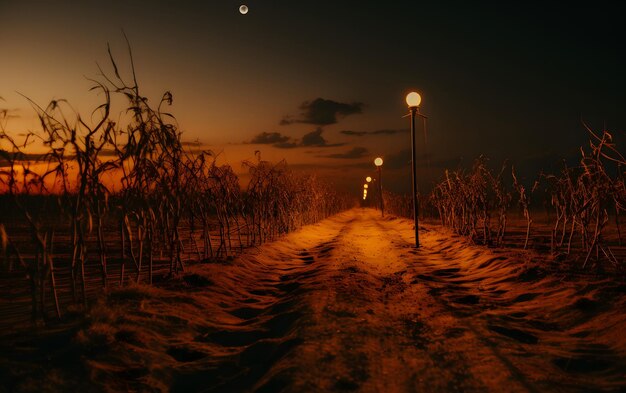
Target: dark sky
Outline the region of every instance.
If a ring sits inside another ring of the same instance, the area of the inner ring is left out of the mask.
[[[261,150],[264,158],[276,160],[284,157],[294,168],[319,171],[323,175],[336,177],[341,184],[360,190],[362,179],[373,171],[371,163],[378,154],[385,158],[390,188],[407,190],[410,141],[404,96],[413,89],[422,95],[422,112],[429,116],[427,146],[419,137],[419,155],[430,154],[429,168],[420,160],[423,187],[447,167],[453,168],[485,153],[495,164],[508,157],[528,176],[542,168],[550,168],[563,157],[572,157],[586,138],[581,116],[595,129],[607,128],[624,141],[626,94],[624,43],[625,26],[620,8],[595,1],[584,5],[536,5],[524,2],[356,1],[250,0],[248,15],[238,13],[239,2],[224,0],[197,2],[148,1],[0,1],[0,98],[0,107],[11,109],[15,116],[10,125],[15,128],[36,128],[33,112],[16,90],[43,104],[53,98],[67,98],[83,113],[96,108],[99,98],[87,92],[91,84],[85,77],[98,77],[96,62],[107,68],[106,46],[109,42],[122,68],[129,69],[122,29],[131,41],[140,82],[148,96],[157,100],[165,89],[174,92],[174,112],[188,140],[196,140],[223,152],[221,159],[239,168],[238,162]]]

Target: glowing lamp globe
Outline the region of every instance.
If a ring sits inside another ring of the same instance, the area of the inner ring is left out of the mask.
[[[406,97],[406,102],[410,109],[411,108],[418,108],[421,102],[421,97],[418,93],[414,92],[410,92]]]
[[[374,164],[378,167],[382,166],[383,164],[383,159],[379,157],[375,159]]]
[[[366,184],[364,184],[364,189],[368,189],[368,185]]]
[[[368,176],[367,178],[366,176],[366,180],[368,183],[372,181],[372,178]]]

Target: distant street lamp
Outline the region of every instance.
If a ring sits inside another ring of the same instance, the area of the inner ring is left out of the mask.
[[[368,189],[368,184],[364,184],[364,189]]]
[[[372,179],[369,175],[367,178],[366,176],[366,182],[369,183],[373,180]]]
[[[411,164],[412,173],[413,208],[415,231],[415,246],[416,248],[420,246],[419,242],[418,221],[419,204],[417,194],[416,164],[416,152],[415,143],[416,139],[415,132],[415,119],[416,115],[422,117],[425,123],[426,117],[419,113],[419,106],[421,102],[421,96],[415,92],[411,92],[406,97],[406,102],[409,108],[411,117],[411,136],[412,158]]]
[[[379,194],[380,192],[380,203],[381,213],[384,218],[384,203],[383,198],[382,179],[381,168],[383,164],[383,160],[380,156],[374,160],[374,164],[376,165],[378,172]]]

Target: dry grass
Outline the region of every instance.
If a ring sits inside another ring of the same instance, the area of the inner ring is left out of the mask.
[[[582,269],[591,264],[597,267],[604,265],[620,269],[624,267],[622,218],[626,205],[626,170],[626,160],[614,143],[612,135],[606,131],[599,135],[587,127],[590,139],[588,149],[582,148],[578,167],[565,166],[559,175],[542,173],[528,186],[519,180],[514,167],[505,162],[498,173],[490,169],[486,157],[476,159],[470,171],[460,170],[450,171],[446,170],[444,179],[436,184],[428,199],[420,198],[427,211],[435,211],[442,225],[450,228],[456,233],[467,237],[473,242],[494,246],[509,244],[511,235],[510,219],[512,204],[517,204],[525,223],[524,227],[523,248],[528,248],[535,231],[535,238],[541,237],[542,229],[533,229],[534,217],[537,211],[534,200],[543,197],[548,210],[547,221],[541,223],[552,228],[547,238],[552,254],[560,259],[581,260]],[[412,201],[410,196],[400,196],[387,193],[384,201],[391,213],[407,217],[412,217]],[[512,175],[507,183],[507,173]]]
[[[69,277],[72,302],[86,306],[88,294],[95,283],[87,269],[97,261],[100,285],[105,288],[143,281],[152,284],[156,267],[167,260],[169,276],[173,276],[185,270],[185,260],[191,259],[208,261],[227,258],[246,247],[260,244],[350,207],[350,200],[316,178],[292,173],[284,162],[273,164],[258,157],[256,161],[243,163],[252,177],[247,189],[242,190],[237,176],[229,165],[217,165],[215,155],[210,151],[196,152],[186,148],[174,116],[165,109],[173,103],[172,93],[165,92],[155,107],[142,93],[137,79],[129,44],[130,79],[123,78],[109,49],[111,72],[102,72],[92,89],[103,101],[89,117],[77,113],[65,100],[54,100],[44,107],[29,100],[39,119],[40,129],[21,135],[7,129],[8,113],[0,110],[0,189],[6,215],[0,216],[0,240],[3,274],[23,273],[29,281],[33,321],[47,319],[46,298],[51,295],[57,320],[64,309],[56,281]],[[121,188],[113,192],[106,181],[108,177],[120,178]],[[119,106],[127,108],[119,116],[110,109]],[[41,154],[28,154],[33,148],[44,148]]]

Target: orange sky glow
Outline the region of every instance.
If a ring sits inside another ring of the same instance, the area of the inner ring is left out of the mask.
[[[156,105],[165,91],[172,91],[174,102],[169,110],[176,118],[184,140],[219,153],[218,163],[228,163],[244,178],[241,162],[261,151],[263,159],[276,162],[285,159],[294,170],[313,171],[358,194],[364,177],[374,173],[373,158],[383,156],[389,188],[404,193],[410,188],[410,138],[405,95],[414,89],[422,95],[420,110],[428,116],[428,136],[418,127],[417,147],[420,188],[426,189],[446,170],[469,165],[478,155],[487,154],[496,167],[507,157],[528,175],[558,167],[561,158],[576,157],[579,147],[586,142],[586,133],[580,121],[582,117],[595,129],[606,127],[620,137],[625,127],[626,83],[623,76],[624,61],[616,37],[621,25],[612,23],[610,9],[543,9],[540,14],[530,6],[517,9],[421,4],[418,10],[399,10],[395,3],[362,3],[356,8],[347,3],[291,2],[252,5],[254,11],[242,16],[235,1],[177,4],[157,0],[149,7],[139,2],[110,1],[106,5],[90,0],[79,2],[0,2],[0,110],[7,110],[6,129],[19,134],[28,130],[36,132],[40,126],[26,96],[44,108],[51,100],[66,99],[83,118],[93,121],[92,112],[102,103],[102,97],[88,90],[101,78],[99,67],[108,75],[113,74],[107,50],[108,43],[124,80],[133,80],[124,33],[130,41],[141,94]],[[112,112],[111,118],[124,115],[123,101]],[[478,27],[474,21],[478,14],[484,22]],[[589,26],[581,31],[581,19]]]

